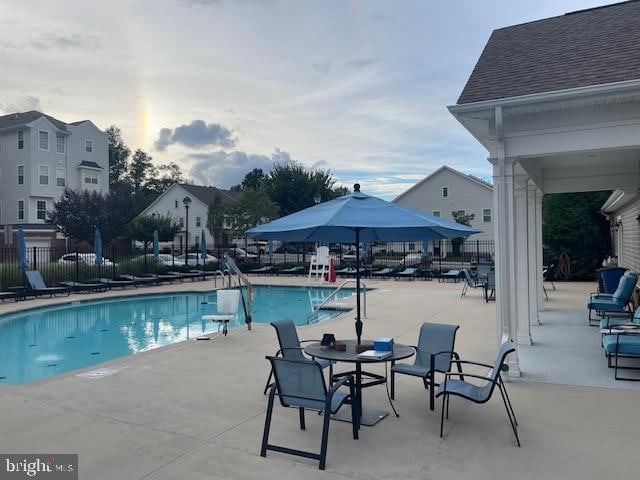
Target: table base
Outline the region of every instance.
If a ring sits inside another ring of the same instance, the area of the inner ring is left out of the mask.
[[[361,425],[368,426],[373,426],[390,414],[385,411],[381,410],[369,409],[363,409],[360,421]],[[337,413],[331,416],[331,419],[350,423],[352,422],[351,416],[351,412],[350,408],[344,408]]]

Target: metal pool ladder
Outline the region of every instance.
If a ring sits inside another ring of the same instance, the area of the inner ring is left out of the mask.
[[[236,276],[239,289],[241,293],[241,298],[245,315],[245,321],[249,330],[251,330],[251,326],[252,318],[251,314],[252,310],[252,303],[255,297],[253,286],[246,275],[242,272],[232,258],[225,254],[224,259],[224,264],[227,268],[229,272],[233,272]],[[228,272],[229,288],[231,288],[231,276]],[[246,299],[243,293],[243,287],[246,287]]]
[[[320,303],[317,305],[313,306],[313,310],[307,319],[307,323],[309,323],[316,313],[318,311],[329,302],[334,299],[338,292],[340,292],[347,284],[352,283],[357,283],[357,279],[347,279],[340,284],[336,289],[332,291],[330,295]],[[367,318],[366,307],[366,300],[367,288],[364,282],[360,281],[362,296],[363,294],[363,312],[364,318]]]

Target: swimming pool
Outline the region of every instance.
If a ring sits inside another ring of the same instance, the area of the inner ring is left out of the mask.
[[[216,302],[216,293],[198,293],[189,292],[176,294],[153,294],[92,301],[73,302],[0,316],[0,383],[21,384],[174,343],[194,338],[218,330],[216,325],[201,320],[202,315],[216,312],[216,306],[202,302]],[[277,319],[290,318],[298,325],[306,324],[313,305],[330,295],[332,288],[267,286],[255,286],[255,299],[253,303],[252,319],[254,323],[269,323]],[[321,310],[314,317],[314,322],[338,315],[341,311]],[[241,308],[236,321],[229,324],[231,328],[244,324],[244,313]],[[338,293],[338,299],[350,296],[352,291],[344,290]]]

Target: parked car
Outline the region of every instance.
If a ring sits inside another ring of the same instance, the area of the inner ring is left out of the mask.
[[[294,245],[289,244],[285,245],[283,244],[274,250],[274,253],[284,253],[293,254],[302,253],[299,249],[299,248]]]
[[[70,253],[62,256],[56,263],[63,264],[78,264],[90,266],[96,266],[95,259],[96,261],[96,257],[95,253]],[[106,267],[110,267],[117,266],[109,259],[103,256],[103,261],[101,266]]]
[[[159,258],[158,262],[157,262],[159,266],[168,267],[175,265],[180,265],[180,260],[172,255],[168,254],[159,254]],[[147,263],[152,264],[156,262],[154,254],[146,254]],[[136,257],[136,260],[144,261],[145,255],[140,255],[142,256]],[[184,264],[184,256],[181,263]]]
[[[192,252],[194,253],[188,253],[187,265],[192,266],[201,265],[203,264],[203,260],[200,253]],[[204,260],[205,263],[216,263],[220,260],[213,255],[207,254]],[[176,263],[180,265],[185,265],[185,254],[181,255],[176,257]]]
[[[260,241],[259,241],[247,245],[246,251],[251,254],[264,254],[268,252],[268,242]]]
[[[415,267],[421,265],[429,265],[433,262],[430,256],[424,257],[421,252],[416,252],[408,254],[404,257],[404,263],[409,267]]]
[[[229,250],[229,255],[238,260],[245,261],[253,261],[257,260],[258,256],[254,254],[248,252],[241,248],[237,247]]]

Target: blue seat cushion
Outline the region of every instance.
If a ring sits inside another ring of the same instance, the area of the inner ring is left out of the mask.
[[[604,329],[617,326],[617,325],[630,323],[630,317],[610,317],[608,318],[604,318],[600,320],[599,327],[600,329]]]
[[[428,375],[429,369],[427,366],[418,365],[401,363],[396,363],[391,369],[392,372],[397,373],[411,375],[421,377],[425,377]]]
[[[636,355],[640,356],[640,335],[619,335],[619,342],[617,348],[618,349],[617,353],[624,355]],[[618,335],[605,335],[602,342],[604,350],[610,354],[616,354],[616,344]]]
[[[625,309],[626,303],[622,303],[621,301],[608,300],[602,299],[604,300],[595,300],[587,302],[587,307],[592,310],[603,311],[621,311]]]

